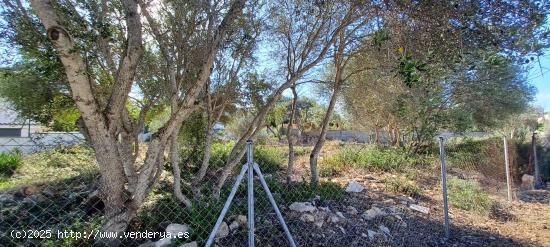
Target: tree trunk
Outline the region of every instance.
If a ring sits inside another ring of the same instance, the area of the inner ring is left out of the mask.
[[[288,161],[287,172],[287,177],[286,181],[288,185],[292,182],[293,169],[295,158],[294,143],[295,139],[292,133],[293,127],[292,129],[293,122],[296,112],[297,98],[298,98],[296,90],[295,85],[291,87],[293,95],[293,99],[291,108],[291,112],[289,120],[289,123],[287,127],[287,135],[289,151]]]
[[[220,119],[226,105],[226,102],[223,102],[219,110],[216,115],[212,119],[212,112],[211,101],[210,96],[207,96],[207,127],[206,131],[204,153],[202,162],[198,173],[192,183],[192,189],[194,195],[197,199],[201,197],[201,191],[200,184],[204,178],[207,172],[209,166],[209,162],[211,155],[211,149],[213,138],[214,131],[213,129],[216,122]]]
[[[189,208],[192,206],[192,202],[182,193],[181,186],[181,168],[179,164],[178,152],[177,147],[177,143],[178,135],[179,131],[175,130],[171,137],[170,156],[170,161],[172,168],[174,178],[173,185],[174,194],[177,199],[187,207]]]
[[[331,120],[337,98],[340,88],[339,76],[337,74],[336,79],[337,79],[334,88],[328,107],[322,122],[321,129],[319,136],[310,155],[311,184],[315,187],[317,187],[319,180],[319,176],[317,166],[318,168],[318,157],[321,150],[324,144],[330,121]]]

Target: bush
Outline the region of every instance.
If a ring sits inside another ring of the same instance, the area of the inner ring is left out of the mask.
[[[306,147],[296,146],[298,147],[294,147],[295,152],[295,156],[300,156],[309,155],[311,153],[312,149],[312,147]]]
[[[413,197],[418,197],[422,195],[422,191],[415,182],[410,180],[398,177],[391,177],[393,178],[388,178],[384,180],[384,183],[387,189],[393,192],[406,194],[407,195]]]
[[[12,176],[16,169],[20,167],[22,162],[21,156],[19,154],[5,153],[0,153],[0,176]]]
[[[454,206],[458,208],[470,211],[476,211],[480,213],[487,213],[496,205],[494,200],[489,197],[488,194],[482,191],[477,181],[473,180],[467,180],[455,178],[450,178],[447,182],[449,194],[448,192],[449,203]]]
[[[284,148],[273,146],[266,146],[256,145],[254,152],[254,160],[261,168],[263,172],[270,173],[279,170],[286,162],[287,156],[288,154]],[[224,166],[231,151],[235,143],[234,142],[220,143],[212,143],[210,158],[210,169],[220,168]],[[187,164],[191,163],[198,169],[201,165],[204,152],[202,146],[198,151],[190,148],[185,148],[180,151],[180,160]],[[241,161],[242,164],[246,163],[246,154]],[[240,165],[236,169],[240,170]]]
[[[388,148],[373,146],[369,146],[365,147],[343,147],[336,155],[324,159],[321,163],[320,174],[326,176],[334,175],[341,172],[346,168],[350,167],[368,169],[387,171],[398,171],[408,165],[414,165],[420,163],[427,162],[423,157],[407,153],[405,150],[398,148]]]
[[[267,173],[272,173],[278,171],[286,162],[288,153],[280,147],[268,146],[257,146],[254,151],[254,160],[261,168],[262,172]],[[244,162],[247,160],[243,161]]]

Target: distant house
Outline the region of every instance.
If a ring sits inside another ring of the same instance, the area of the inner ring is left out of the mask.
[[[0,100],[0,153],[7,152],[17,149],[23,153],[30,153],[56,147],[62,145],[67,146],[86,142],[81,133],[77,132],[49,132],[47,127],[22,118],[14,111],[10,109],[9,104],[4,101]]]
[[[29,120],[24,119],[19,116],[18,113],[12,110],[7,102],[0,100],[0,137],[29,137],[31,133],[42,132],[46,130],[46,127],[32,122]]]

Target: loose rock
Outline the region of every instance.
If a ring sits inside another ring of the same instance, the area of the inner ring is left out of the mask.
[[[408,207],[416,211],[426,214],[428,214],[430,210],[429,208],[425,207],[415,204],[412,204]]]
[[[240,225],[245,226],[247,225],[247,216],[243,215],[239,215],[236,217],[236,221],[239,222]]]
[[[315,217],[311,214],[302,214],[304,215],[300,216],[300,220],[304,221],[305,222],[315,222]]]
[[[45,188],[42,190],[42,194],[43,194],[48,197],[53,197],[55,196],[55,192],[51,189],[49,188]]]
[[[188,230],[189,229],[187,225],[178,224],[172,223],[167,226],[165,231],[166,233],[170,233],[171,238],[183,236]]]
[[[217,238],[223,238],[229,235],[229,227],[226,222],[222,222],[218,231],[216,235]]]
[[[26,196],[27,196],[38,193],[40,190],[41,189],[37,186],[33,185],[25,187],[24,187],[22,191],[22,193]]]
[[[351,193],[358,193],[363,191],[364,189],[364,187],[362,185],[355,181],[350,181],[347,186],[345,191]]]
[[[381,232],[389,236],[390,235],[390,231],[389,228],[385,227],[387,226],[381,225],[380,224],[379,228]]]
[[[312,212],[316,211],[316,208],[309,202],[294,202],[289,206],[290,210],[298,212]]]
[[[164,238],[154,243],[154,246],[157,247],[166,247],[170,245],[173,239],[174,240],[173,238]]]
[[[185,244],[178,246],[181,247],[197,247],[198,245],[196,241],[192,241],[194,242],[186,243]]]
[[[368,210],[363,213],[362,217],[367,220],[372,220],[376,218],[377,217],[386,216],[386,213],[379,208],[375,207],[372,207],[372,208]]]
[[[347,209],[347,213],[351,214],[353,215],[358,214],[358,210],[354,207],[353,206],[349,206],[345,209]]]
[[[329,218],[329,222],[333,223],[337,223],[341,220],[340,219],[337,215],[331,215]]]
[[[14,203],[15,201],[15,197],[11,194],[0,194],[0,204],[7,204]]]
[[[371,240],[373,240],[379,233],[373,230],[367,230],[368,238]]]
[[[238,221],[236,220],[234,221],[229,225],[229,229],[232,231],[237,229],[237,227],[238,229],[240,225]]]

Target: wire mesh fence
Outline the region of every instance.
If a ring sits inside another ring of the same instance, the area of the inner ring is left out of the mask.
[[[0,137],[0,153],[16,151],[21,152],[26,154],[43,151],[56,148],[60,146],[70,146],[78,144],[85,144],[85,140],[83,135],[78,132],[44,132],[42,133],[32,133],[25,137]]]
[[[0,242],[2,246],[92,246],[101,233],[100,228],[105,219],[103,215],[104,205],[97,196],[99,173],[95,164],[93,152],[89,147],[76,145],[69,147],[61,147],[29,155],[25,159],[25,164],[9,177],[2,177],[0,188],[1,217],[0,222]],[[200,246],[204,245],[222,208],[237,174],[244,162],[237,166],[223,187],[219,197],[213,196],[213,191],[218,181],[218,173],[225,163],[231,147],[230,143],[217,143],[213,147],[209,170],[199,184],[192,184],[202,162],[203,154],[197,147],[187,146],[180,151],[183,192],[193,202],[192,207],[186,207],[173,195],[173,177],[171,164],[167,163],[157,185],[128,227],[126,232],[138,234],[130,237],[122,237],[121,246],[177,246],[189,242],[195,242]],[[331,240],[330,235],[314,236],[305,231],[313,223],[302,217],[302,212],[290,211],[291,204],[295,202],[310,204],[315,208],[341,197],[344,188],[334,183],[323,182],[314,190],[305,177],[287,183],[285,174],[286,156],[285,146],[256,146],[255,159],[264,174],[267,183],[288,224],[290,231],[297,233],[296,240],[302,246],[309,246],[313,244],[336,243],[337,239]],[[256,241],[263,246],[288,245],[282,228],[264,190],[255,175],[255,225]],[[242,183],[238,188],[235,197],[218,233],[215,244],[219,246],[243,246],[247,239],[247,202],[246,183]],[[186,233],[180,238],[170,239],[164,238],[167,231]],[[335,213],[325,212],[315,220],[322,223]],[[305,151],[298,148],[298,155],[305,155]],[[145,235],[150,231],[154,235]]]
[[[423,154],[410,154],[401,148],[381,147],[365,144],[332,142],[324,147],[319,160],[320,183],[316,188],[310,184],[310,168],[309,157],[312,147],[297,145],[295,149],[296,160],[292,174],[288,176],[288,144],[264,144],[255,146],[253,159],[258,165],[288,227],[298,246],[396,246],[439,245],[444,235],[443,216],[439,202],[429,199],[430,193],[435,193],[437,198],[441,198],[439,156],[436,148]],[[100,178],[93,151],[89,147],[77,145],[69,147],[64,146],[28,155],[23,165],[10,175],[3,174],[0,180],[0,246],[93,246],[102,233],[100,229],[104,221],[104,205],[97,195]],[[246,158],[242,159],[222,186],[219,197],[215,192],[233,143],[216,142],[212,146],[205,177],[197,181],[205,155],[203,145],[184,145],[178,151],[183,195],[190,199],[192,206],[187,208],[174,194],[174,176],[171,163],[166,163],[158,182],[122,235],[115,235],[121,239],[120,246],[204,246],[212,230]],[[491,197],[506,197],[506,180],[502,138],[485,138],[476,140],[449,139],[445,143],[448,177],[449,201],[451,210],[492,210]],[[282,226],[257,176],[254,176],[254,233],[256,246],[290,246]],[[238,187],[233,200],[215,238],[214,246],[247,246],[248,232],[247,219],[247,182],[242,182]],[[509,142],[509,152],[513,189],[518,190],[519,169],[514,158],[517,153],[514,143]],[[182,234],[175,238],[166,237],[169,231],[171,236]],[[453,229],[455,238],[459,229]],[[473,234],[462,230],[465,236]]]
[[[449,182],[450,197],[454,199],[456,193],[466,193],[475,188],[491,195],[506,198],[508,194],[507,179],[507,171],[506,167],[504,142],[502,137],[495,137],[485,139],[466,141],[458,139],[451,139],[445,142],[446,159],[448,168],[447,170]],[[517,194],[518,187],[516,183],[520,181],[518,168],[516,160],[517,154],[516,144],[508,139],[507,144],[509,171],[511,182],[512,195]]]

